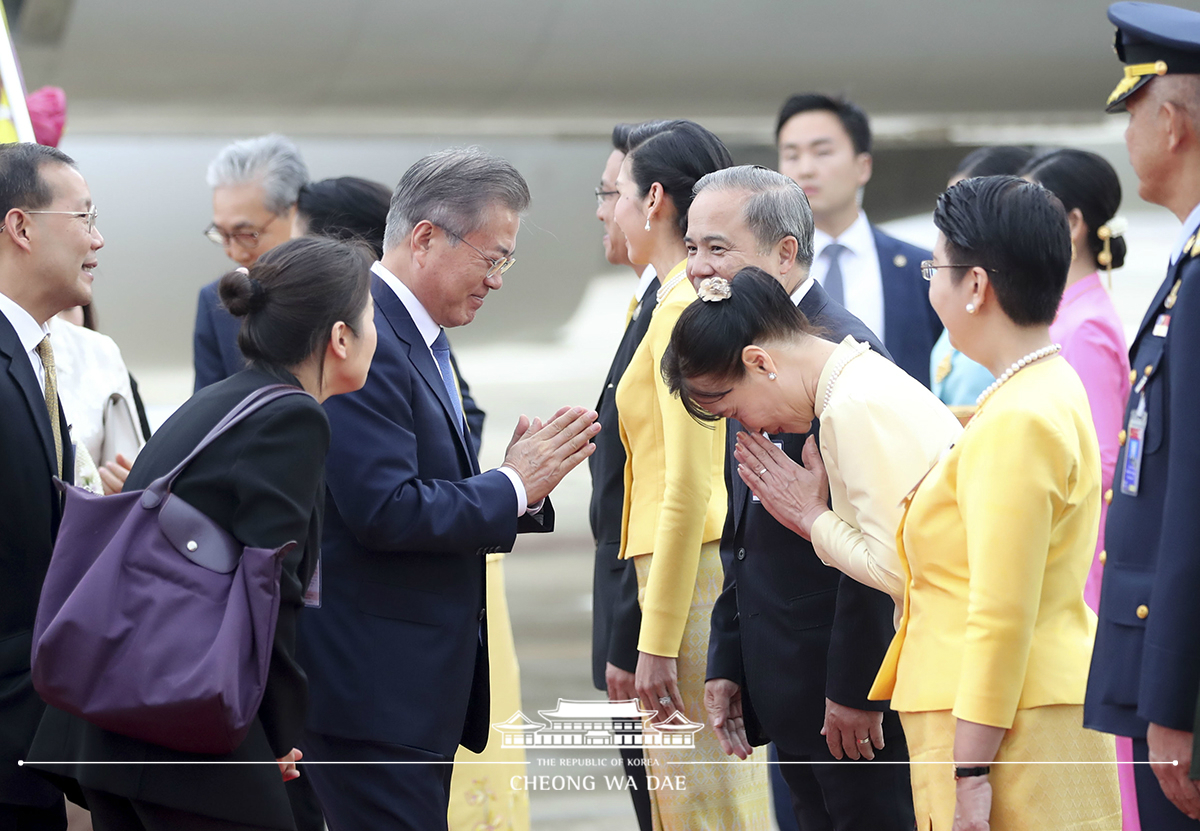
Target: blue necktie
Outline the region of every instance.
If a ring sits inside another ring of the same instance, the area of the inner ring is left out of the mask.
[[[447,337],[443,328],[431,346],[431,350],[439,368],[445,388],[454,410],[460,435],[464,435],[464,417],[461,401],[450,358],[450,348]]]
[[[828,253],[830,260],[823,287],[828,295],[840,305],[845,305],[844,294],[843,276],[839,261],[840,255],[849,249],[839,243],[831,243],[824,249],[824,253]]]

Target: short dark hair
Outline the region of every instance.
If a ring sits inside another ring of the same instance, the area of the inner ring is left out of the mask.
[[[0,145],[0,224],[11,209],[42,209],[53,200],[54,195],[42,175],[42,167],[47,164],[56,163],[75,168],[75,161],[56,148],[30,143],[12,143]]]
[[[670,120],[653,120],[639,123],[620,123],[614,126],[612,133],[612,143],[614,148],[626,155],[633,149],[651,137],[669,128],[674,122]]]
[[[938,200],[933,217],[936,226],[945,237],[948,256],[952,263],[978,266],[986,269],[1002,310],[1018,326],[1050,324],[1054,320],[1065,285],[1071,258],[1069,228],[1065,211],[1059,199],[1043,186],[1012,176],[994,176],[966,179],[946,190]],[[952,278],[957,284],[965,275],[965,269],[952,269]]]
[[[816,93],[803,93],[793,95],[786,100],[779,113],[775,131],[776,144],[785,124],[793,117],[799,114],[812,111],[828,111],[837,116],[850,137],[856,154],[871,152],[872,138],[868,117],[860,107],[842,96],[836,98]]]
[[[740,270],[730,283],[730,298],[715,302],[698,299],[685,308],[676,323],[660,366],[663,378],[672,394],[679,396],[686,411],[696,420],[711,422],[720,420],[696,401],[696,393],[688,384],[693,379],[707,377],[732,385],[746,374],[741,354],[746,346],[791,340],[802,335],[818,333],[776,279],[757,267],[749,266]],[[731,390],[727,389],[715,395],[719,399]]]
[[[358,323],[369,299],[371,255],[365,245],[315,237],[304,237],[290,240],[268,251],[245,271],[238,269],[223,275],[217,289],[222,303],[233,316],[242,318],[237,344],[251,365],[276,375],[303,362],[322,349],[320,363],[323,368],[324,345],[334,324],[341,321],[359,336]]]
[[[1050,151],[1036,157],[1020,173],[1044,186],[1058,197],[1067,213],[1078,208],[1088,229],[1087,244],[1093,256],[1100,254],[1104,244],[1097,233],[1116,213],[1120,205],[1122,194],[1119,178],[1109,162],[1095,153],[1069,148]],[[1125,237],[1115,237],[1110,240],[1111,267],[1118,268],[1123,265],[1126,252]]]
[[[382,256],[383,241],[391,197],[391,190],[383,184],[356,177],[339,177],[308,184],[301,188],[297,202],[297,211],[306,223],[306,234],[348,241],[362,241],[373,249],[377,258]]]
[[[1019,175],[1021,171],[1034,155],[1030,148],[1019,146],[999,145],[978,148],[963,158],[950,178],[969,178],[1000,175]]]
[[[659,131],[632,147],[629,153],[632,175],[640,196],[644,196],[655,182],[659,183],[675,208],[681,236],[687,232],[687,214],[693,199],[693,188],[702,177],[717,170],[732,166],[732,159],[726,147],[716,135],[693,121],[677,120],[668,123]]]

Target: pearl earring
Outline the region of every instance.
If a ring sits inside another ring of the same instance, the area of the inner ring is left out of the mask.
[[[966,306],[966,310],[968,314],[974,314],[976,310],[975,303],[968,303]]]
[[[774,381],[777,377],[776,373],[772,372],[769,372],[771,373],[768,373],[768,379]]]
[[[650,231],[651,229],[651,225],[649,216],[647,216],[647,218],[644,230],[646,231]]]

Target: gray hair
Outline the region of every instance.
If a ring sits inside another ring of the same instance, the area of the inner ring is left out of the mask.
[[[743,209],[743,217],[759,244],[760,253],[765,253],[787,236],[793,236],[798,242],[797,263],[806,268],[811,266],[814,256],[814,221],[808,201],[801,187],[787,176],[759,165],[742,165],[714,171],[701,178],[693,188],[693,198],[706,189],[746,192],[750,194]]]
[[[274,214],[281,214],[297,202],[300,189],[309,182],[308,170],[295,144],[281,134],[272,134],[235,142],[224,147],[208,166],[206,183],[212,188],[250,183],[260,183],[265,190],[264,207]]]
[[[484,221],[484,213],[497,202],[520,215],[527,209],[531,200],[528,185],[512,164],[477,147],[447,149],[421,158],[405,171],[393,193],[387,218],[383,247],[385,253],[399,245],[418,223],[426,220],[451,233],[451,245],[457,245],[459,239],[476,231]]]

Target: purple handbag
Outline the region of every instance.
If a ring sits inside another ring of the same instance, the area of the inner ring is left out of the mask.
[[[217,438],[257,410],[289,394],[308,394],[292,386],[272,385],[255,391],[235,407],[178,466],[143,490],[104,496],[55,480],[66,495],[63,517],[41,595],[33,633],[32,680],[37,693],[49,704],[109,731],[180,751],[213,754],[229,753],[241,743],[257,714],[264,693],[279,607],[282,559],[297,543],[290,542],[276,550],[245,547],[200,511],[170,493],[180,471]]]

